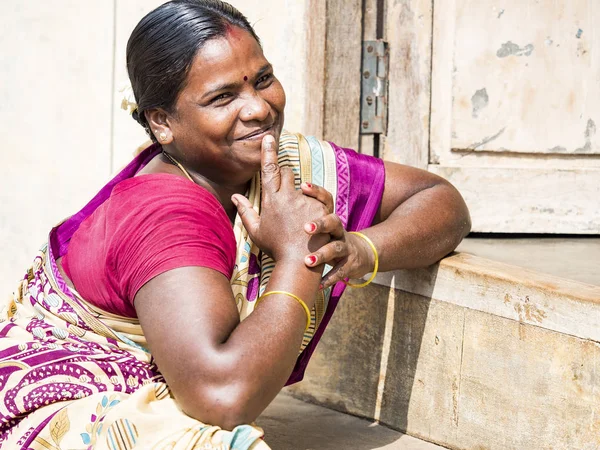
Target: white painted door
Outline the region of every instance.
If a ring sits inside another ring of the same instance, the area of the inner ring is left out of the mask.
[[[592,0],[400,0],[385,2],[385,38],[390,44],[389,123],[387,135],[382,137],[381,154],[385,158],[427,169],[448,179],[459,188],[471,209],[474,232],[595,234],[600,232],[600,60],[600,34],[596,25],[600,20],[600,1]]]

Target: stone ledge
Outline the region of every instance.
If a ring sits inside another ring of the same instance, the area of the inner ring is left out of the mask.
[[[600,288],[464,254],[453,254],[432,268],[381,274],[376,282],[363,289],[350,289],[341,302],[312,359],[303,382],[288,388],[288,392],[301,399],[378,421],[402,432],[452,449],[485,450],[569,448],[590,450],[600,448],[600,422],[598,418],[600,350],[597,331]]]
[[[375,283],[501,317],[536,326],[581,338],[600,342],[600,287],[545,274],[524,268],[498,262],[464,253],[455,253],[444,259],[438,264],[426,269],[406,270],[378,274]]]

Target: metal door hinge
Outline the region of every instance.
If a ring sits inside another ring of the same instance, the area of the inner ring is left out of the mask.
[[[388,83],[389,55],[387,42],[380,40],[373,40],[369,41],[363,41],[362,57],[361,92],[361,115],[360,134],[385,134],[387,127],[387,118],[388,104],[387,100],[388,90]]]

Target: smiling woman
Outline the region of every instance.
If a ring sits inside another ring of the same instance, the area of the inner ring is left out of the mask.
[[[470,228],[468,213],[462,198],[450,184],[427,172],[375,159],[315,138],[283,131],[285,94],[251,26],[241,13],[220,0],[173,0],[150,12],[134,29],[127,47],[127,65],[136,103],[133,115],[154,141],[80,210],[50,232],[49,238],[0,316],[0,433],[0,447],[29,449],[90,448],[98,449],[169,448],[267,449],[261,430],[252,424],[285,384],[300,381],[309,360],[347,285],[362,287],[347,281],[373,272],[430,265],[454,249]]]

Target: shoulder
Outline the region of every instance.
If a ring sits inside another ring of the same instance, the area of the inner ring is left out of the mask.
[[[111,201],[126,201],[131,200],[140,205],[145,205],[152,204],[157,201],[169,204],[173,204],[193,202],[194,206],[203,206],[218,209],[222,207],[218,201],[209,191],[186,179],[175,175],[163,173],[154,173],[135,177],[124,180],[115,187],[111,196]]]
[[[229,247],[234,240],[232,228],[224,208],[210,192],[184,178],[169,174],[150,174],[127,179],[117,185],[106,205],[104,216],[107,231],[111,230],[115,237],[137,236],[133,241],[141,242],[145,240],[152,241],[166,234],[175,241],[177,236],[185,240],[201,241],[215,238]],[[124,239],[116,239],[117,245],[122,245]]]

